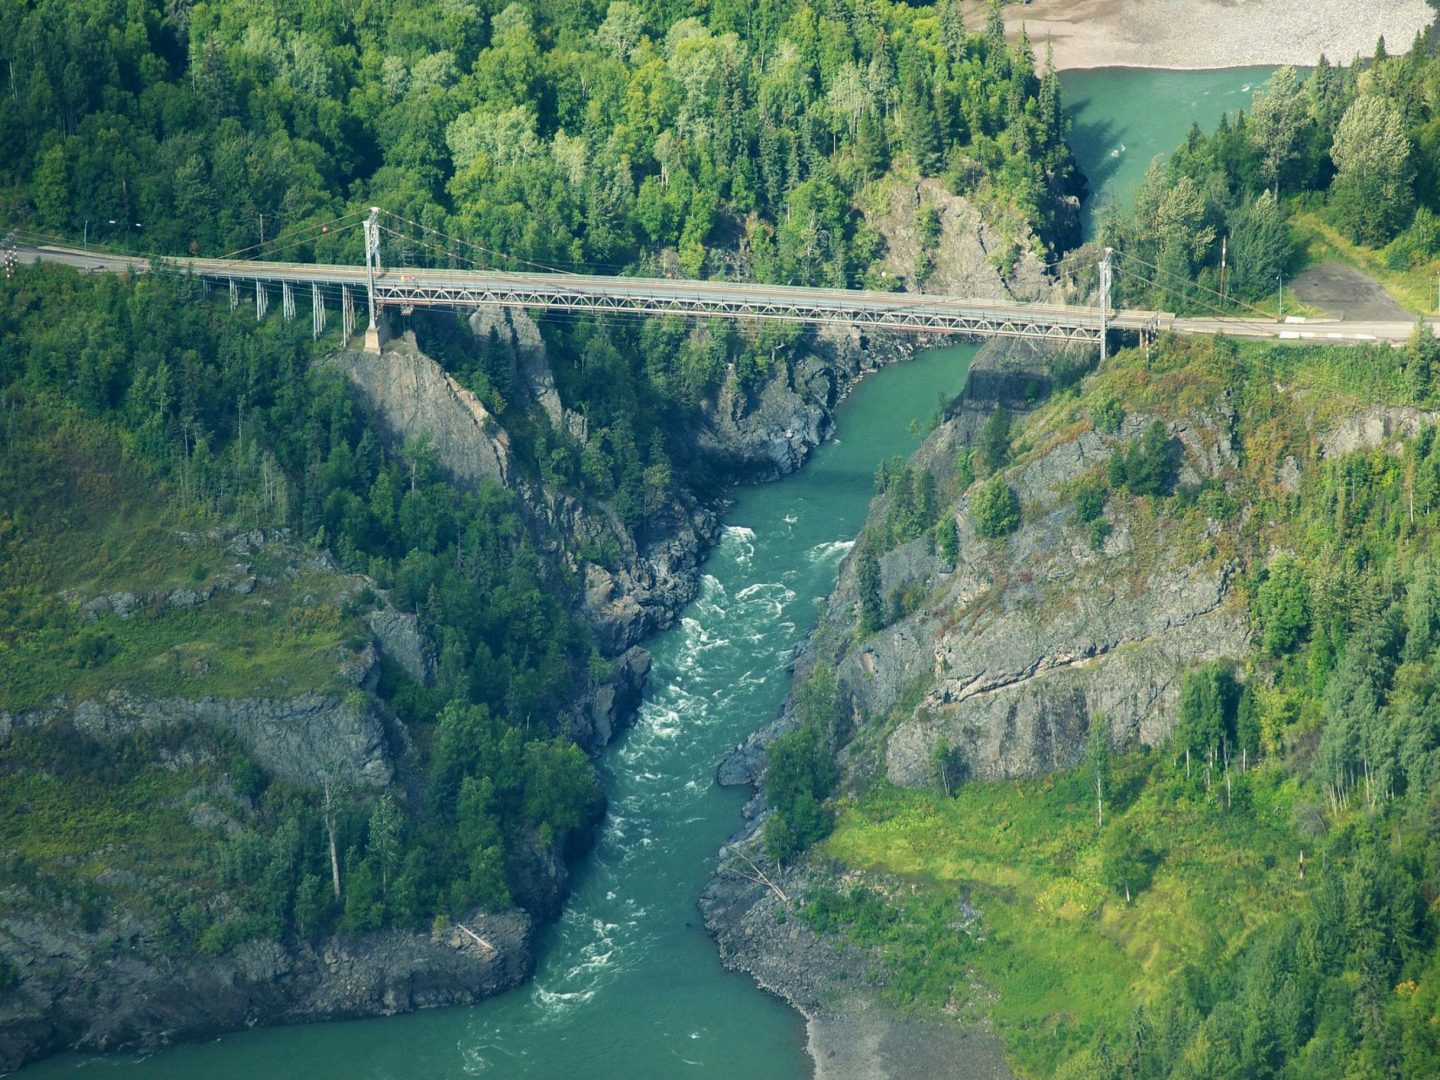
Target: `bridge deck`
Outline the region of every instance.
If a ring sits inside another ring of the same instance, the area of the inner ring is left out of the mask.
[[[376,304],[392,308],[516,306],[663,316],[675,315],[853,325],[898,332],[1018,337],[1059,342],[1096,342],[1100,338],[1101,318],[1097,307],[956,298],[935,295],[713,281],[390,267],[375,275]],[[1121,331],[1166,330],[1194,334],[1223,333],[1297,340],[1349,342],[1408,340],[1413,322],[1281,324],[1271,320],[1221,317],[1180,319],[1169,313],[1121,309],[1110,314],[1108,327]],[[160,264],[212,280],[367,289],[367,270],[360,266],[167,257]],[[90,270],[145,273],[152,264],[147,260],[59,246],[21,246],[20,251],[33,259],[66,263]]]

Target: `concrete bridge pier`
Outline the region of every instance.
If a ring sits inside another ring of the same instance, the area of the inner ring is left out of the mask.
[[[366,329],[363,342],[363,351],[375,355],[380,355],[382,348],[382,336],[381,329],[383,321],[383,315]]]

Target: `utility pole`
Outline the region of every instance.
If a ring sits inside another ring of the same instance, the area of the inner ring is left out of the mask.
[[[1277,319],[1283,318],[1283,274],[1277,274],[1278,291],[1278,296]]]
[[[1228,234],[1222,237],[1222,246],[1220,263],[1219,282],[1219,289],[1222,305],[1225,299],[1227,271],[1227,248]]]
[[[1104,257],[1099,263],[1100,319],[1100,356],[1103,363],[1108,357],[1108,313],[1109,315],[1112,275],[1112,262],[1113,248],[1108,247],[1104,248]]]
[[[380,258],[379,219],[380,211],[378,207],[372,207],[364,226],[367,270],[369,313],[369,326],[365,335],[364,350],[378,355],[381,351],[379,326],[377,319],[377,307],[375,297],[375,277]]]

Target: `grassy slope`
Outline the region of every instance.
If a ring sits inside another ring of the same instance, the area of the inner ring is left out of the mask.
[[[335,675],[342,646],[361,630],[357,621],[343,613],[337,602],[346,580],[329,573],[264,565],[264,558],[239,558],[202,533],[219,525],[200,507],[187,504],[127,454],[118,435],[59,406],[26,409],[0,469],[0,709],[20,710],[44,705],[62,693],[77,701],[115,688],[155,696],[286,696],[312,689],[338,689]],[[236,566],[243,562],[262,579],[248,597],[221,587],[205,605],[193,610],[170,607],[162,598],[177,589],[198,589],[244,575]],[[125,620],[108,611],[91,623],[80,608],[85,599],[121,592],[162,597]]]
[[[142,695],[286,696],[310,690],[344,692],[336,673],[345,647],[355,645],[364,628],[340,606],[351,578],[302,568],[267,551],[241,559],[202,533],[220,526],[202,507],[189,505],[127,453],[117,433],[58,404],[17,407],[0,445],[0,709],[19,710],[48,704],[62,694],[72,703],[116,689]],[[25,881],[33,874],[70,896],[98,887],[142,911],[151,909],[156,881],[178,881],[205,894],[215,836],[192,823],[188,807],[211,799],[237,749],[221,734],[205,731],[173,732],[102,745],[51,730],[19,731],[0,751],[0,862]],[[223,589],[196,611],[154,603],[124,620],[109,612],[90,623],[80,609],[81,599],[120,591],[166,595],[177,588],[203,589],[239,563],[244,561],[262,580],[249,596]],[[156,763],[178,747],[174,768]],[[231,814],[246,816],[221,795]]]
[[[1125,762],[1117,786],[1136,800],[1125,807],[1112,804],[1106,829],[1131,828],[1163,842],[1163,857],[1152,885],[1129,904],[1101,881],[1101,840],[1089,778],[1080,773],[1027,781],[968,784],[951,800],[932,792],[876,791],[842,812],[836,832],[822,845],[820,856],[917,887],[914,893],[899,890],[901,919],[878,939],[889,959],[891,991],[901,1004],[952,1005],[989,1015],[1004,1038],[1015,1065],[1028,1075],[1047,1076],[1090,1043],[1096,1029],[1126,1015],[1134,1002],[1149,1002],[1188,965],[1235,953],[1255,926],[1296,901],[1298,844],[1289,823],[1296,788],[1272,771],[1246,776],[1240,796],[1254,803],[1246,813],[1223,813],[1212,800],[1189,800],[1170,787],[1142,785],[1152,761],[1136,756]],[[934,900],[951,915],[964,894],[981,910],[980,937],[949,954],[932,952]],[[978,980],[986,992],[966,994],[970,980]]]

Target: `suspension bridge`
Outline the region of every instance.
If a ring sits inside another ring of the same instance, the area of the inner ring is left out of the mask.
[[[1092,343],[1105,353],[1111,332],[1229,335],[1330,343],[1405,342],[1413,331],[1412,322],[1282,321],[1267,315],[1239,317],[1210,304],[1217,314],[1191,319],[1160,311],[1113,309],[1109,301],[1114,273],[1121,272],[1147,280],[1142,268],[1108,248],[1098,264],[1101,302],[1094,305],[1034,303],[925,294],[771,285],[725,280],[686,280],[581,274],[544,267],[523,271],[386,265],[382,259],[382,234],[411,250],[418,241],[390,221],[432,234],[419,248],[446,261],[480,263],[459,253],[462,246],[492,257],[496,254],[372,208],[364,218],[354,214],[336,220],[334,232],[361,226],[364,233],[365,265],[275,261],[278,251],[310,243],[331,233],[331,225],[311,227],[224,258],[142,256],[87,249],[18,231],[6,236],[7,264],[23,261],[68,264],[90,272],[143,273],[158,269],[190,274],[210,286],[228,289],[231,307],[253,302],[257,318],[263,319],[276,299],[283,319],[297,318],[297,296],[308,305],[315,338],[325,332],[331,305],[338,307],[342,343],[360,335],[365,350],[379,353],[385,312],[411,313],[418,308],[466,309],[508,307],[647,316],[679,316],[834,325],[904,333],[1019,338],[1060,344]],[[358,329],[362,305],[365,327]]]

